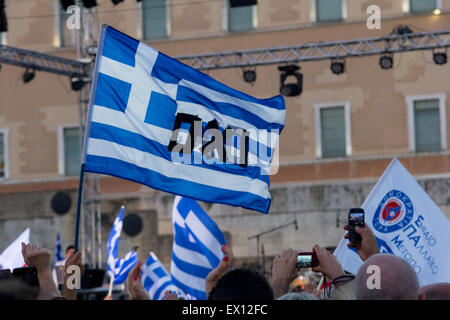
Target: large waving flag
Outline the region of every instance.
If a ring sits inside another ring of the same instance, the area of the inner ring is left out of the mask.
[[[270,207],[269,178],[268,174],[279,136],[285,121],[285,103],[281,96],[265,99],[258,99],[230,88],[208,76],[104,24],[101,30],[93,80],[82,161],[85,171],[107,174],[134,181],[164,191],[204,201],[239,206],[267,213]]]
[[[0,269],[7,269],[14,270],[12,269],[23,267],[25,264],[22,253],[22,248],[21,244],[23,241],[26,245],[30,242],[30,228],[27,228],[23,233],[7,247],[0,255]]]
[[[184,293],[177,287],[176,287],[167,271],[154,253],[150,251],[150,254],[146,262],[142,267],[142,282],[145,288],[149,293],[153,300],[162,300],[166,291],[171,291],[177,294],[178,297],[185,297]]]
[[[171,266],[171,274],[173,283],[185,293],[199,300],[203,300],[207,299],[205,291],[205,281],[210,271],[217,267],[224,255],[221,248],[226,242],[222,233],[216,224],[200,206],[196,201],[185,197],[176,196],[174,202],[172,214],[174,237]]]
[[[62,253],[62,250],[60,237],[60,233],[58,231],[56,239],[55,254],[54,260],[55,258],[55,263],[61,261],[65,260],[65,259]]]
[[[421,285],[425,285],[438,282],[450,282],[450,257],[448,247],[450,243],[450,222],[439,208],[397,159],[393,160],[374,187],[362,206],[365,212],[365,223],[369,226],[376,236],[380,252],[395,254],[409,263],[416,272]],[[336,256],[346,270],[355,273],[363,263],[355,251],[347,247],[348,241],[343,238],[335,251]]]
[[[124,206],[122,206],[118,216],[115,220],[108,239],[107,246],[107,258],[108,272],[109,276],[114,279],[114,284],[120,284],[124,282],[127,278],[129,272],[132,268],[138,261],[137,253],[133,250],[128,253],[124,258],[117,258],[120,235],[122,230],[123,222]]]

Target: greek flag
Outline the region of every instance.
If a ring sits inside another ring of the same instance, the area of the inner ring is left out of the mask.
[[[169,290],[177,294],[178,297],[184,297],[184,293],[176,287],[172,281],[170,276],[162,264],[154,253],[150,251],[150,254],[146,262],[142,267],[142,282],[145,288],[149,293],[153,300],[162,300],[164,293]]]
[[[109,276],[114,279],[114,284],[119,284],[123,283],[126,279],[129,272],[132,268],[138,261],[137,253],[133,250],[128,253],[124,258],[117,258],[120,235],[122,230],[123,220],[124,206],[122,206],[118,216],[115,220],[108,239],[107,246],[107,258],[108,272]]]
[[[85,171],[106,174],[134,181],[164,191],[204,201],[239,206],[267,213],[271,204],[269,172],[279,135],[284,126],[285,118],[285,103],[281,96],[265,99],[258,99],[230,88],[208,76],[104,24],[101,29],[93,79],[82,161]]]
[[[177,196],[175,199],[172,214],[174,238],[172,253],[171,270],[172,279],[173,283],[185,293],[199,300],[206,300],[205,285],[206,278],[210,272],[217,267],[224,255],[220,249],[226,242],[222,233],[216,224],[200,206],[196,201],[188,198]]]
[[[61,261],[65,260],[65,259],[62,254],[62,250],[60,238],[60,234],[58,231],[56,239],[55,254],[55,263]]]

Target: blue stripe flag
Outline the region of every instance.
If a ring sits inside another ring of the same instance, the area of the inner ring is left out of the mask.
[[[153,300],[162,300],[166,291],[171,291],[179,297],[185,297],[184,293],[177,287],[176,287],[167,271],[154,253],[150,251],[150,254],[146,262],[142,267],[142,282],[145,288],[149,293]]]
[[[117,258],[119,243],[123,222],[124,206],[122,206],[118,216],[115,220],[112,228],[110,232],[107,244],[107,257],[108,275],[114,279],[114,284],[119,284],[123,283],[126,279],[129,272],[132,268],[138,261],[137,253],[133,250],[127,253],[124,258]]]
[[[211,271],[218,266],[224,255],[221,249],[226,242],[224,236],[216,224],[195,200],[178,196],[175,199],[172,214],[174,237],[171,266],[171,274],[173,283],[185,293],[199,300],[203,300],[207,299],[205,291],[205,282],[206,278]]]
[[[285,122],[285,103],[281,96],[265,99],[258,99],[233,89],[194,69],[104,24],[101,29],[93,80],[82,161],[85,171],[107,174],[130,180],[164,191],[204,201],[239,206],[267,213],[271,204],[269,172],[279,136]]]
[[[60,237],[60,233],[58,231],[56,239],[55,254],[55,263],[61,261],[65,260],[65,259],[62,253],[62,250]]]

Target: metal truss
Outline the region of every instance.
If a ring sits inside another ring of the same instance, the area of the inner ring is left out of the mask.
[[[80,61],[60,57],[47,54],[5,45],[0,45],[0,63],[8,64],[26,68],[30,68],[35,70],[48,72],[61,75],[83,77],[89,76],[88,71],[88,63],[78,62]]]
[[[330,59],[342,59],[350,57],[358,57],[385,54],[390,54],[409,51],[426,50],[450,47],[450,30],[435,31],[397,35],[341,41],[311,43],[293,46],[274,47],[270,48],[223,52],[181,56],[174,57],[178,60],[194,68],[201,70],[206,70],[278,64],[325,60]]]

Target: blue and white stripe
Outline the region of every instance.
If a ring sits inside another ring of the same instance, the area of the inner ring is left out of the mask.
[[[270,206],[269,179],[266,174],[285,120],[285,105],[282,96],[266,99],[258,99],[230,88],[193,68],[189,67],[110,27],[102,27],[93,82],[83,156],[86,171],[108,174],[140,183],[154,188],[200,200],[244,207],[266,213]],[[266,139],[250,131],[249,167],[228,163],[214,164],[176,163],[172,161],[172,154],[168,149],[177,113],[186,113],[199,116],[203,123],[216,119],[221,129],[230,128],[269,130],[270,136]],[[251,143],[260,142],[268,148],[267,157],[258,156],[258,146]]]
[[[110,232],[107,244],[107,259],[108,272],[109,276],[114,279],[114,284],[119,284],[123,283],[126,279],[129,272],[132,268],[138,261],[137,253],[133,250],[127,253],[127,255],[123,258],[117,258],[120,237],[122,229],[123,223],[124,206],[122,206],[118,216],[115,220],[112,228]]]
[[[166,291],[171,291],[179,297],[185,297],[184,293],[177,287],[176,287],[167,271],[154,253],[150,251],[150,254],[146,262],[142,267],[142,283],[145,288],[149,293],[153,300],[162,300]]]
[[[226,242],[222,233],[216,224],[200,206],[195,200],[183,197],[177,196],[175,200],[172,214],[174,238],[171,266],[171,274],[173,283],[186,293],[200,300],[206,300],[205,285],[205,280],[208,275],[213,269],[217,267],[224,255],[221,249]]]
[[[62,249],[60,237],[60,233],[58,231],[56,239],[55,254],[55,263],[61,261],[65,260],[65,259],[62,253]]]

